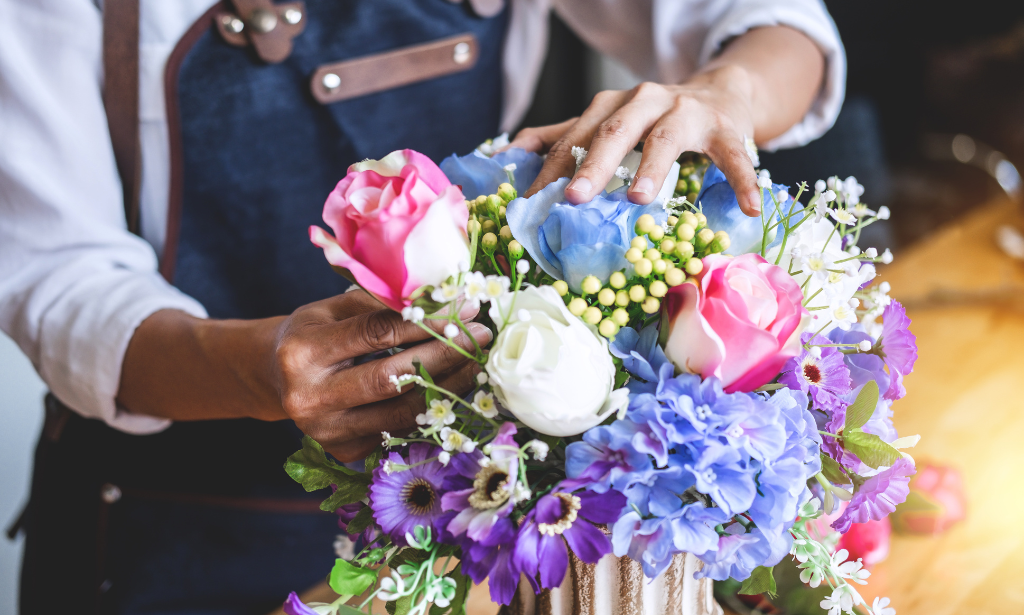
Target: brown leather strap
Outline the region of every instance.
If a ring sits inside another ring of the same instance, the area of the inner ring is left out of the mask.
[[[139,234],[139,194],[141,182],[141,151],[139,133],[139,0],[103,0],[103,54],[104,76],[103,99],[116,162],[122,183],[125,213],[128,229],[134,233]]]

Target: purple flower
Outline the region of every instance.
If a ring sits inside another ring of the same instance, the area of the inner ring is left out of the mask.
[[[860,487],[841,516],[831,526],[841,533],[846,533],[854,523],[862,523],[872,520],[880,520],[893,512],[897,505],[905,501],[909,493],[909,479],[917,472],[914,463],[902,456],[890,467],[867,479]]]
[[[603,493],[617,485],[625,486],[631,481],[634,473],[647,471],[653,468],[650,458],[635,448],[632,439],[640,427],[629,419],[616,421],[611,426],[599,426],[591,429],[584,433],[583,440],[569,444],[566,449],[566,474],[573,486],[585,486],[598,493]]]
[[[883,329],[879,341],[881,357],[888,369],[891,380],[889,388],[881,395],[886,399],[896,400],[905,396],[906,390],[903,384],[904,375],[911,373],[917,358],[916,336],[909,331],[910,320],[907,316],[904,307],[897,301],[891,301],[882,313],[883,323]]]
[[[567,543],[577,557],[584,562],[593,564],[612,550],[608,536],[592,524],[610,524],[616,522],[627,499],[615,490],[600,494],[587,490],[576,493],[561,490],[558,486],[554,491],[541,497],[534,508],[526,517],[519,534],[515,549],[514,562],[529,577],[539,576],[540,587],[551,588],[558,587],[563,581],[568,565]]]
[[[478,585],[487,579],[491,598],[494,602],[506,605],[510,603],[517,589],[521,571],[513,557],[517,536],[516,526],[510,519],[502,517],[498,519],[486,537],[480,541],[474,541],[465,536],[456,538],[456,543],[460,546],[462,553],[461,559],[462,571]]]
[[[342,506],[335,511],[338,517],[338,526],[344,532],[348,533],[348,526],[355,517],[366,505],[361,502],[355,502]],[[377,537],[379,530],[375,524],[371,523],[353,540],[361,541],[365,544],[371,542]],[[332,490],[336,490],[336,486],[332,485]]]
[[[696,556],[705,563],[705,567],[694,575],[698,578],[708,577],[721,582],[731,577],[742,581],[749,577],[753,570],[761,565],[774,566],[789,552],[791,538],[788,532],[783,532],[781,536],[774,537],[765,533],[759,528],[754,528],[748,533],[740,523],[734,523],[726,528],[726,535],[720,537],[717,549]]]
[[[666,365],[673,369],[658,341],[658,324],[651,324],[639,332],[629,327],[623,327],[615,336],[614,340],[609,345],[610,354],[623,360],[623,367],[633,376],[627,384],[632,393],[655,393],[659,380],[673,376],[671,372],[659,378],[661,371]]]
[[[612,531],[613,552],[617,556],[627,555],[642,564],[646,576],[653,579],[666,568],[675,554],[682,552],[701,554],[717,548],[719,538],[714,526],[729,520],[728,516],[719,508],[705,508],[700,502],[693,502],[681,508],[670,516],[663,517],[643,518],[632,509],[615,522]]]
[[[374,470],[370,491],[370,502],[374,518],[384,532],[390,535],[395,544],[406,545],[405,534],[411,532],[415,526],[432,527],[436,537],[441,529],[439,520],[442,515],[441,502],[443,481],[451,471],[435,459],[424,463],[439,452],[438,448],[424,443],[414,443],[408,447],[408,458],[404,459],[396,452],[391,453],[386,460],[392,464],[415,466],[410,469],[388,473],[383,464]]]
[[[295,592],[291,592],[283,605],[283,610],[286,615],[318,615],[315,611],[302,602]]]
[[[797,389],[810,394],[816,407],[832,414],[846,405],[842,397],[851,390],[850,371],[844,361],[844,354],[835,347],[820,347],[820,357],[805,348],[800,355],[788,360],[778,381],[793,389]],[[804,333],[801,337],[802,344],[829,344],[830,340],[812,333]]]
[[[518,431],[512,422],[504,422],[499,429],[499,434],[492,442],[493,452],[487,465],[481,467],[480,462],[484,457],[479,451],[469,454],[460,454],[452,457],[450,465],[453,471],[444,483],[444,487],[448,492],[442,496],[441,503],[443,510],[457,512],[453,517],[446,516],[446,529],[453,536],[467,535],[470,540],[477,541],[485,539],[499,520],[508,516],[516,503],[514,496],[518,473],[518,454],[512,448],[518,448],[513,437]]]

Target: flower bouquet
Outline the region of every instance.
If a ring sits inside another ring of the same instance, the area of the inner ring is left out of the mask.
[[[411,434],[384,434],[381,446],[357,469],[334,462],[312,438],[286,462],[286,471],[307,490],[334,489],[321,508],[338,514],[343,534],[329,584],[340,597],[332,604],[304,604],[292,593],[284,607],[287,613],[356,613],[383,599],[392,614],[462,613],[470,586],[487,580],[493,601],[506,605],[526,589],[537,593],[563,585],[571,561],[594,565],[605,556],[634,559],[648,579],[657,579],[681,553],[695,559],[688,577],[739,580],[746,595],[774,592],[773,568],[789,555],[812,588],[826,582],[834,590],[821,606],[829,612],[892,614],[885,601],[868,606],[855,589],[870,574],[808,525],[846,502],[832,529],[843,534],[854,524],[885,518],[906,496],[915,461],[903,452],[918,440],[896,436],[890,404],[905,394],[903,379],[916,360],[916,344],[902,306],[888,297],[888,284],[873,284],[876,262],[890,262],[891,253],[856,247],[862,228],[889,214],[866,207],[855,179],[822,181],[790,191],[761,170],[762,214],[747,218],[721,171],[700,156],[683,154],[655,202],[637,207],[625,197],[640,154],[629,154],[611,184],[588,204],[571,205],[564,199],[565,177],[525,199],[516,194],[531,185],[543,163],[541,156],[488,143],[467,156],[448,158],[439,166],[410,149],[353,165],[325,203],[324,218],[334,235],[314,226],[309,232],[334,267],[391,308],[480,365],[475,389],[464,397],[437,385],[426,370],[390,376],[398,390],[419,387],[427,404]],[[495,335],[489,348],[454,343],[467,330],[458,316],[470,307]],[[578,165],[587,152],[574,147]]]

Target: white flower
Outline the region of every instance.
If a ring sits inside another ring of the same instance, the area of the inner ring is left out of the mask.
[[[440,433],[443,451],[456,451],[466,453],[471,453],[476,448],[476,442],[457,431],[449,427],[444,427]]]
[[[544,461],[549,451],[548,444],[540,440],[534,439],[526,444],[526,448],[531,451],[535,459],[540,461]]]
[[[818,551],[817,545],[814,541],[801,539],[798,539],[793,542],[791,553],[795,559],[801,563],[805,562],[811,557],[815,555]]]
[[[627,181],[631,179],[630,171],[627,167],[623,166],[619,166],[615,172],[615,177],[616,177],[624,181]]]
[[[864,252],[864,256],[867,258],[876,258],[878,254],[877,249],[873,247],[868,247]]]
[[[392,462],[388,460],[384,460],[382,464],[382,469],[386,475],[391,475],[394,471],[393,467]]]
[[[381,432],[382,438],[382,448],[390,448],[390,442],[392,438],[390,433],[386,431]]]
[[[878,219],[883,220],[889,220],[891,213],[890,209],[886,206],[881,206],[878,211],[877,215]]]
[[[493,156],[497,150],[509,144],[509,136],[507,132],[487,142],[482,143],[476,148],[478,152],[488,158]]]
[[[852,613],[853,605],[853,597],[849,590],[849,586],[845,585],[840,585],[834,589],[832,594],[820,603],[821,608],[828,610],[828,615],[840,615],[841,612]]]
[[[896,609],[889,607],[890,601],[888,597],[876,597],[871,608],[871,615],[896,615]]]
[[[519,260],[516,264],[516,270],[519,275],[524,275],[528,273],[530,269],[530,265],[529,261],[525,260]]]
[[[858,321],[855,309],[850,304],[849,300],[844,302],[838,297],[830,303],[829,309],[834,325],[844,330],[849,330],[851,325]]]
[[[864,187],[857,181],[855,177],[851,176],[837,186],[843,195],[844,202],[848,205],[855,205],[859,203],[860,196],[864,194]]]
[[[461,293],[462,289],[456,285],[445,282],[438,286],[432,291],[431,298],[438,303],[448,303],[456,299]]]
[[[863,217],[876,214],[876,212],[868,208],[866,204],[860,203],[856,203],[853,207],[848,209],[858,218],[863,218]]]
[[[494,300],[507,294],[510,287],[510,279],[505,276],[500,276],[492,275],[487,277],[484,289],[485,300]]]
[[[385,601],[391,601],[396,599],[402,595],[405,591],[405,586],[404,581],[397,571],[392,571],[390,577],[386,577],[380,581],[380,590],[377,597]]]
[[[832,264],[824,253],[819,252],[810,254],[801,260],[801,265],[804,271],[807,272],[819,281],[823,281],[827,280],[830,272],[828,271]]]
[[[819,568],[812,566],[802,569],[800,576],[800,580],[812,588],[817,588],[821,583],[824,578],[823,572]],[[822,608],[827,608],[823,606]]]
[[[516,502],[527,501],[533,495],[528,487],[517,481],[514,486],[511,499]]]
[[[578,146],[573,146],[571,149],[571,153],[574,158],[576,163],[577,169],[582,165],[588,153],[588,152],[585,148]]]
[[[464,277],[464,295],[467,300],[474,305],[478,305],[480,301],[485,301],[489,300],[487,293],[487,281],[483,273],[477,272],[469,272]]]
[[[451,339],[456,337],[459,333],[459,327],[453,323],[448,323],[444,328],[444,334],[447,338]]]
[[[446,400],[433,399],[426,411],[416,417],[417,424],[430,426],[439,425],[450,425],[456,420],[456,416],[453,411],[452,400]]]
[[[438,456],[438,460],[443,466],[447,466],[450,461],[451,457],[450,453],[446,451],[442,451]]]
[[[752,165],[756,168],[760,166],[759,154],[758,149],[754,140],[748,136],[744,135],[744,144],[746,152],[751,161]]]
[[[401,314],[404,320],[416,323],[421,322],[425,316],[425,312],[421,307],[408,306],[403,308]]]
[[[472,404],[473,409],[484,417],[492,419],[498,415],[498,412],[493,395],[484,391],[478,391],[475,395]]]
[[[838,222],[839,224],[848,226],[856,224],[857,218],[853,213],[845,209],[830,210],[830,216]]]
[[[490,352],[486,368],[493,391],[499,402],[519,420],[540,433],[562,437],[580,434],[619,410],[623,397],[613,394],[615,370],[606,340],[597,334],[596,330],[568,311],[563,300],[552,286],[527,286],[516,295],[506,295],[492,302],[489,315],[501,327]],[[529,321],[518,318],[520,309],[529,313]]]
[[[822,193],[822,198],[827,202],[832,202],[836,200],[837,196],[833,190],[829,189]]]
[[[506,173],[510,173],[514,172],[517,168],[517,165],[514,163],[509,163],[503,167],[503,169]]]

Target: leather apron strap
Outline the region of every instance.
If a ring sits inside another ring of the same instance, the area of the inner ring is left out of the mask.
[[[139,0],[103,0],[103,55],[104,77],[103,97],[110,134],[117,166],[122,182],[125,215],[129,231],[139,235],[139,207],[141,176],[141,150],[139,132]]]

